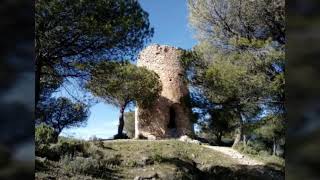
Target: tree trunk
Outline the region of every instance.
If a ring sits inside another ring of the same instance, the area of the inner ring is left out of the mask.
[[[119,119],[118,134],[117,134],[120,138],[123,134],[124,122],[124,115],[125,105],[124,105],[120,107],[120,114]]]
[[[56,131],[54,131],[53,136],[53,143],[57,143],[58,141],[58,139],[60,132]]]
[[[243,135],[243,145],[246,146],[247,144],[247,137],[244,133]]]
[[[274,157],[276,155],[277,145],[276,140],[277,139],[273,138],[273,153]]]
[[[232,147],[234,147],[239,144],[243,137],[243,125],[241,113],[239,113],[239,125],[237,129],[236,130],[235,139],[233,144]]]
[[[242,139],[243,135],[241,134],[243,133],[242,130],[242,125],[241,125],[237,128],[235,138],[233,145],[231,146],[234,147],[240,143]]]
[[[217,139],[217,143],[218,145],[222,145],[222,135],[223,134],[219,133],[216,135]]]

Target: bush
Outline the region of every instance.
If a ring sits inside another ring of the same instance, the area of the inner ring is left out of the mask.
[[[249,141],[245,147],[242,143],[240,143],[234,148],[241,152],[247,154],[253,155],[266,156],[270,156],[270,153],[268,152],[266,147],[262,142],[258,141]]]
[[[59,157],[60,156],[50,150],[50,144],[55,142],[56,140],[54,129],[44,124],[41,124],[35,127],[35,142],[36,146],[35,151],[36,156],[42,157],[46,157],[51,160],[58,160]]]
[[[56,138],[55,134],[54,129],[44,124],[41,124],[35,127],[35,140],[36,146],[39,146],[41,144],[47,144],[54,143],[56,140]]]
[[[99,148],[103,148],[101,149],[105,148],[104,143],[102,140],[98,140],[94,142],[94,145],[98,147]]]
[[[248,141],[247,146],[249,146],[253,148],[255,150],[259,152],[261,151],[265,151],[267,148],[263,142],[259,141]]]
[[[91,157],[100,161],[104,163],[105,165],[110,166],[117,166],[121,164],[122,163],[121,156],[120,154],[113,155],[108,153],[108,151],[105,151],[104,148],[103,144],[101,148],[100,145],[92,145],[92,146],[85,148],[85,153],[88,155],[85,157]]]
[[[250,146],[246,146],[245,145],[244,150],[243,152],[247,154],[257,155],[259,152],[252,147]]]
[[[115,156],[111,157],[106,157],[105,155],[104,160],[105,164],[111,166],[109,165],[114,166],[118,166],[122,163],[121,156],[120,154],[116,154]]]
[[[77,157],[75,158],[69,155],[65,155],[60,161],[61,164],[66,172],[74,173],[74,174],[78,173],[87,174],[91,172],[91,171],[95,171],[99,167],[99,163],[97,160],[90,158],[92,157],[87,158],[81,157]]]
[[[163,156],[157,153],[153,153],[155,154],[152,154],[151,159],[152,162],[158,163],[162,163],[164,160],[164,158],[162,157]]]
[[[54,161],[58,161],[60,159],[60,155],[59,151],[54,148],[55,146],[56,145],[51,146],[47,144],[41,144],[36,147],[36,153],[35,151],[36,156],[41,157],[45,157],[50,160]]]
[[[247,154],[256,155],[258,154],[258,150],[257,152],[253,147],[246,145],[248,146],[244,146],[241,142],[240,144],[236,145],[234,148],[241,152]]]
[[[48,159],[53,161],[57,161],[62,157],[66,155],[74,156],[76,155],[80,155],[84,157],[86,157],[88,156],[86,150],[88,147],[86,146],[91,145],[85,142],[70,140],[61,140],[63,141],[58,140],[60,141],[56,144],[41,144],[37,145],[36,150],[36,156],[49,158]]]
[[[108,172],[110,171],[103,162],[104,161],[97,160],[90,157],[88,158],[81,157],[77,157],[73,158],[73,157],[69,155],[65,155],[60,161],[60,163],[65,171],[69,173],[75,174],[78,173],[86,175],[90,175],[96,177],[106,177]]]
[[[58,151],[60,155],[69,155],[74,156],[81,153],[86,153],[86,149],[87,149],[89,145],[90,147],[89,143],[84,142],[80,141],[72,140],[62,140],[64,141],[59,141],[58,144],[56,144],[54,148],[57,149],[54,151]]]
[[[259,152],[259,156],[270,156],[270,153],[268,151],[262,150],[260,151]]]

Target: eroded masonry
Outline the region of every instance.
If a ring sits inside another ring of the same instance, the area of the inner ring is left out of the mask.
[[[138,59],[137,66],[144,67],[157,73],[159,76],[162,83],[162,90],[161,95],[154,105],[145,109],[138,107],[136,108],[135,117],[135,138],[141,138],[156,139],[180,137],[180,136],[193,134],[193,125],[190,118],[191,110],[189,106],[188,108],[187,102],[189,95],[187,84],[185,80],[183,67],[180,62],[181,50],[177,48],[164,45],[151,45],[144,49],[140,54]]]

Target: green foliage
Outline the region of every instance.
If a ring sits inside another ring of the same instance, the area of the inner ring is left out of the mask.
[[[238,150],[243,153],[252,155],[261,156],[270,156],[270,152],[266,151],[267,148],[264,146],[266,145],[259,141],[250,141],[245,145],[241,143],[236,145],[234,148]]]
[[[210,116],[206,120],[199,123],[201,129],[201,133],[206,136],[206,137],[209,141],[213,141],[210,139],[214,139],[215,144],[221,145],[223,144],[222,139],[222,137],[229,133],[233,131],[237,121],[237,117],[236,113],[227,109],[221,108],[223,109],[213,109],[208,112]],[[216,138],[208,138],[208,137],[212,137],[212,136]]]
[[[38,106],[39,102],[45,101],[55,91],[60,87],[62,83],[71,79],[76,79],[81,88],[88,75],[89,69],[82,65],[104,59],[121,59],[134,57],[138,51],[142,49],[144,45],[153,35],[153,30],[150,26],[147,13],[141,7],[138,1],[116,0],[39,0],[35,2],[35,47],[36,45],[35,58],[35,79],[36,109]],[[41,111],[37,109],[37,112]]]
[[[240,151],[241,152],[246,154],[257,155],[259,152],[250,146],[245,146],[242,144],[237,144],[237,145],[232,148],[234,148]]]
[[[243,101],[244,100],[249,97],[252,98],[256,98],[254,94],[263,92],[263,86],[266,77],[259,73],[260,74],[251,73],[251,71],[246,63],[241,64],[243,61],[240,60],[248,60],[248,56],[237,54],[235,54],[230,56],[226,55],[222,55],[224,56],[222,60],[216,60],[213,64],[209,66],[204,75],[205,80],[206,80],[204,85],[209,89],[214,91],[208,92],[208,97],[212,98],[216,103],[221,103],[233,98],[239,99],[243,97]]]
[[[121,0],[117,1],[107,0],[67,0],[53,0],[47,1],[41,0],[36,2],[35,6],[36,12],[36,38],[37,56],[49,60],[53,62],[59,60],[57,57],[69,57],[79,55],[89,55],[93,53],[105,53],[109,54],[117,52],[122,55],[124,54],[128,55],[142,48],[144,41],[153,35],[153,29],[149,27],[148,14],[142,9],[137,1],[131,1]]]
[[[258,128],[256,128],[254,132],[259,136],[269,141],[273,141],[273,139],[280,139],[280,138],[285,136],[285,128],[284,121],[281,116],[277,115],[270,115],[261,120],[260,125]]]
[[[254,140],[256,141],[251,140],[247,142],[247,146],[250,147],[256,151],[260,154],[260,153],[262,154],[266,152],[267,152],[268,155],[270,155],[270,152],[265,151],[267,150],[266,144],[259,140]]]
[[[125,112],[124,115],[124,120],[125,122],[124,129],[126,133],[129,138],[134,138],[135,132],[135,113],[134,111],[132,112]]]
[[[280,134],[284,132],[284,120],[285,112],[284,103],[285,99],[284,90],[285,80],[284,76],[285,70],[285,55],[284,51],[285,39],[285,2],[281,0],[259,1],[243,1],[233,0],[229,1],[207,0],[188,0],[189,12],[189,20],[191,24],[196,30],[196,34],[199,40],[199,44],[193,48],[193,52],[187,52],[183,62],[187,62],[191,71],[190,81],[194,87],[196,87],[200,95],[205,100],[197,100],[197,107],[201,109],[200,117],[205,119],[208,122],[202,124],[207,131],[216,132],[223,127],[229,130],[233,127],[237,127],[235,134],[235,144],[241,140],[243,134],[247,135],[258,134],[254,131],[259,131],[261,137],[274,136],[275,131]],[[258,130],[257,129],[258,124],[253,122],[261,119],[261,113],[267,109],[269,115],[279,116],[279,123],[268,122]],[[224,117],[219,113],[212,114],[211,111],[218,111],[233,115]],[[226,127],[227,122],[233,122],[238,119],[236,126]],[[212,118],[203,118],[210,114]]]
[[[44,157],[50,160],[54,161],[58,161],[60,158],[60,152],[54,147],[56,146],[52,146],[47,144],[38,144],[37,146],[36,144],[35,155],[39,157]]]
[[[57,161],[61,159],[61,157],[66,156],[64,155],[73,156],[78,156],[76,155],[87,156],[88,154],[87,149],[89,149],[90,145],[88,142],[64,138],[59,138],[58,142],[55,142],[55,144],[48,144],[40,143],[36,144],[36,156],[43,157],[45,157],[53,161]]]
[[[153,162],[157,163],[161,163],[166,159],[160,155],[162,154],[155,153],[153,154],[152,154],[151,158]]]
[[[120,154],[116,154],[115,156],[109,157],[105,157],[105,158],[104,160],[107,165],[112,166],[119,166],[122,162],[122,155]]]
[[[45,72],[44,75],[41,76],[39,80],[40,85],[40,90],[41,94],[40,95],[41,101],[43,101],[48,98],[49,98],[52,93],[56,91],[61,86],[63,82],[63,78],[61,77],[56,69],[54,69],[47,65],[43,65],[40,71]]]
[[[85,148],[84,149],[85,145],[83,142],[79,141],[62,141],[64,142],[59,142],[54,148],[58,151],[60,155],[69,155],[73,156],[78,153],[83,153]]]
[[[75,127],[79,127],[85,124],[87,120],[89,113],[88,107],[85,104],[81,103],[74,103],[70,100],[64,97],[60,97],[58,98],[53,98],[47,99],[47,101],[42,103],[39,107],[40,111],[36,120],[36,123],[44,123],[49,126],[52,127],[57,135],[61,133],[61,131],[65,128]]]
[[[251,143],[246,146],[242,145],[244,144],[239,144],[235,146],[235,149],[242,153],[243,153],[249,156],[249,157],[265,163],[268,167],[275,168],[275,169],[283,171],[284,169],[285,163],[285,159],[280,157],[271,155],[271,153],[265,150],[264,145],[260,143]]]
[[[123,133],[124,122],[123,115],[125,109],[129,103],[136,103],[141,107],[150,107],[159,96],[161,91],[162,86],[158,76],[154,71],[150,71],[143,67],[138,67],[134,65],[127,62],[110,62],[104,61],[94,65],[91,71],[91,77],[90,81],[86,84],[86,88],[95,96],[110,104],[112,104],[120,108],[119,124],[118,129],[118,133],[114,137],[114,139],[127,138]]]
[[[231,38],[240,38],[241,43],[248,44],[252,39],[263,40],[267,40],[270,36],[272,40],[285,44],[285,1],[281,0],[268,0],[254,1],[232,0],[228,1],[212,0],[189,0],[188,5],[190,14],[189,16],[189,20],[191,24],[196,30],[199,39],[203,40],[205,39],[211,42],[228,43]]]
[[[56,138],[55,139],[55,134],[54,129],[42,123],[42,124],[36,126],[35,129],[35,142],[36,146],[39,146],[41,144],[47,145],[51,143],[54,143]]]
[[[82,174],[86,175],[90,175],[94,177],[106,177],[108,172],[110,171],[103,162],[96,159],[94,159],[90,157],[86,158],[82,157],[76,157],[74,158],[70,156],[63,156],[65,157],[60,160],[60,164],[62,164],[64,170],[67,172],[75,174],[79,173]]]
[[[87,83],[86,87],[96,96],[101,98],[105,101],[120,107],[121,106],[126,105],[133,101],[137,101],[138,105],[143,107],[150,106],[158,97],[162,87],[158,75],[154,72],[150,71],[142,67],[138,67],[134,65],[127,63],[108,62],[104,61],[96,65],[94,69],[91,72],[91,80]]]
[[[204,178],[214,177],[218,174],[223,175],[221,177],[225,177],[225,173],[229,172],[239,165],[238,161],[220,152],[196,144],[183,142],[175,140],[166,140],[162,141],[105,141],[103,147],[97,147],[91,142],[87,142],[91,145],[84,149],[88,153],[85,157],[78,153],[76,156],[65,155],[58,161],[45,160],[42,164],[42,169],[36,171],[36,177],[46,174],[51,177],[64,178],[70,178],[70,175],[77,179],[131,179],[137,176],[144,177],[149,176],[151,172],[157,171],[159,178],[166,179],[173,177],[176,179],[198,179],[205,174],[209,174]],[[243,179],[248,179],[247,175],[251,175],[247,168],[242,169],[243,166],[239,166],[239,173],[245,176]],[[259,166],[257,170],[263,171],[263,175],[269,174],[269,169],[267,172],[263,167]],[[221,172],[220,168],[216,173],[214,167],[220,167],[224,169],[229,169]],[[234,175],[231,179],[233,179],[238,176]]]
[[[234,38],[235,37],[231,38],[230,37],[229,44],[234,46],[235,47],[243,49],[247,48],[252,49],[252,48],[256,49],[263,48],[269,45],[272,41],[272,39],[269,39],[263,40],[252,38],[254,39],[243,38],[245,37],[240,37]]]

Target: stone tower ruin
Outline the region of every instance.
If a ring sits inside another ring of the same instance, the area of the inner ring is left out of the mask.
[[[162,85],[162,91],[160,96],[153,106],[143,110],[141,107],[136,107],[135,118],[135,138],[143,138],[153,139],[172,138],[179,137],[183,135],[188,135],[193,134],[193,125],[190,119],[191,110],[187,105],[187,101],[189,96],[189,92],[187,86],[184,75],[184,70],[180,62],[181,49],[164,45],[150,45],[141,52],[138,59],[137,66],[144,67],[155,72],[159,75]]]

